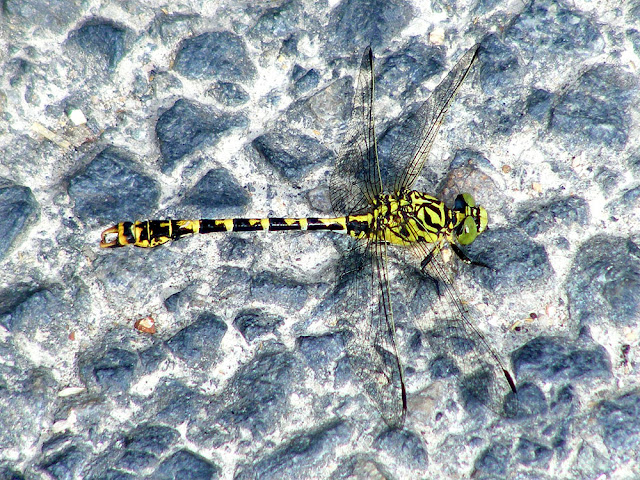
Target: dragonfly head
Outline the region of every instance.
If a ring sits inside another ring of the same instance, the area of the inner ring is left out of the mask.
[[[478,235],[486,229],[488,222],[488,216],[486,210],[480,206],[476,206],[473,197],[469,194],[459,194],[456,198],[453,211],[457,214],[457,224],[455,231],[458,242],[462,245],[467,245],[472,243]]]

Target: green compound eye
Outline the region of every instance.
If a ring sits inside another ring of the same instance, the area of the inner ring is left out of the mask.
[[[460,194],[456,197],[454,206],[454,210],[464,213],[466,207],[475,207],[475,200],[470,194],[464,193],[465,194]]]
[[[462,245],[467,245],[473,242],[478,235],[477,226],[474,219],[470,216],[467,216],[464,221],[459,230],[457,237],[458,242]]]
[[[475,201],[472,195],[471,195],[467,193],[462,194],[464,200],[469,207],[475,207]]]
[[[462,245],[467,245],[473,242],[477,236],[486,229],[488,222],[488,216],[486,210],[480,206],[476,206],[474,198],[469,194],[459,194],[456,198],[454,208],[458,215],[463,217],[460,224],[456,228],[457,241]]]

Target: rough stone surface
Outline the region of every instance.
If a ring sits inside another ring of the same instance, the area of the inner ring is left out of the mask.
[[[20,236],[36,218],[38,214],[38,205],[30,189],[27,187],[16,185],[0,179],[0,258],[4,257]]]
[[[137,170],[137,164],[131,155],[113,148],[109,147],[96,155],[86,167],[71,178],[69,182],[68,193],[75,202],[74,213],[82,220],[98,219],[115,221],[122,216],[136,219],[147,214],[157,206],[159,192],[156,183],[150,178]],[[136,202],[131,202],[130,198],[136,198]]]
[[[96,0],[4,0],[0,9],[0,259],[0,467],[0,479],[215,479],[476,478],[480,479],[633,478],[640,469],[640,372],[638,331],[640,315],[640,140],[639,127],[640,3],[551,0],[462,2],[399,0],[236,2],[100,2]],[[418,138],[398,150],[419,119],[414,114],[465,51],[479,42],[478,58],[442,121],[423,171],[413,186],[453,205],[458,192],[468,193],[488,211],[489,227],[470,245],[460,247],[474,264],[464,264],[450,248],[437,252],[440,271],[421,269],[428,247],[405,251],[390,245],[379,249],[388,256],[395,344],[403,367],[408,409],[403,427],[389,428],[372,398],[391,378],[370,360],[379,355],[393,366],[394,357],[370,342],[387,329],[387,322],[369,323],[376,306],[356,302],[359,295],[378,286],[358,262],[353,239],[331,232],[200,234],[156,248],[100,249],[100,232],[120,222],[150,219],[301,217],[331,216],[330,189],[334,164],[347,149],[354,90],[365,46],[372,45],[375,58],[375,115],[381,177],[388,187],[402,172],[395,152],[415,149]],[[470,365],[488,359],[474,355],[488,345],[516,379],[516,396],[506,382],[485,384],[500,403],[471,405],[477,394]],[[345,326],[347,317],[362,326],[361,339]],[[363,342],[361,349],[349,349],[354,338]]]
[[[212,78],[229,81],[244,81],[251,80],[255,75],[255,68],[248,54],[243,41],[240,37],[227,31],[209,32],[184,40],[178,50],[174,65],[174,69],[186,76],[195,79]]]
[[[225,131],[233,127],[246,125],[246,118],[242,115],[224,114],[209,107],[187,100],[179,99],[159,117],[156,126],[156,133],[163,158],[163,171],[167,172],[172,170],[178,162],[198,148],[202,148],[208,143],[216,142]]]

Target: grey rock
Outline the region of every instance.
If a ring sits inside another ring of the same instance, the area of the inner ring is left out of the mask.
[[[130,155],[115,148],[106,148],[96,155],[86,167],[70,179],[68,188],[69,194],[75,203],[74,212],[82,220],[107,221],[115,222],[124,219],[136,219],[147,215],[156,208],[159,197],[159,189],[155,181],[138,171],[137,165]]]
[[[174,69],[187,77],[195,79],[214,79],[235,82],[249,82],[256,76],[256,70],[248,55],[245,44],[241,37],[226,31],[217,31],[204,33],[194,37],[183,40],[178,50],[174,64]]]

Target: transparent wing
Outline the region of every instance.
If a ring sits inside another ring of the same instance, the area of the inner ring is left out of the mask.
[[[392,180],[393,191],[398,192],[403,189],[410,189],[421,172],[423,168],[437,133],[452,102],[456,93],[466,77],[476,57],[479,45],[475,45],[466,52],[454,67],[433,91],[430,96],[407,120],[399,131],[391,150],[391,160],[394,166],[394,171],[398,172],[397,176]]]
[[[402,367],[397,351],[394,325],[389,288],[386,254],[386,244],[362,241],[357,243],[344,258],[337,288],[338,297],[336,302],[338,323],[345,337],[345,351],[354,372],[385,421],[390,427],[399,427],[403,425],[407,408],[405,387]]]
[[[330,196],[333,209],[336,215],[355,214],[368,209],[382,189],[377,153],[376,135],[374,125],[374,94],[373,55],[370,47],[367,47],[363,55],[358,73],[356,89],[351,116],[345,141],[341,147],[337,161],[330,180]]]
[[[406,395],[402,369],[396,346],[395,331],[391,304],[385,243],[357,241],[344,258],[336,292],[338,296],[336,303],[338,323],[345,335],[345,351],[354,372],[363,385],[367,394],[373,401],[387,424],[396,427],[403,425],[406,411]],[[374,123],[374,70],[372,49],[367,46],[361,60],[349,129],[331,178],[330,191],[332,206],[336,214],[354,214],[370,211],[382,189]]]
[[[438,296],[434,305],[430,306],[430,318],[423,319],[427,325],[420,325],[430,347],[429,371],[433,380],[442,380],[448,378],[455,378],[462,400],[467,408],[472,409],[478,405],[483,405],[498,414],[504,414],[504,401],[510,393],[515,394],[516,386],[513,377],[482,333],[475,326],[469,311],[461,300],[456,289],[447,273],[451,269],[445,263],[437,245],[421,243],[414,246],[414,253],[423,259],[430,258],[428,265],[424,266],[423,273],[437,284]]]

